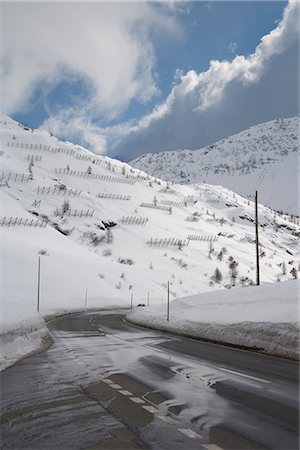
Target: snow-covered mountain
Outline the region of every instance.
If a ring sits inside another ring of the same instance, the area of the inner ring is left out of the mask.
[[[166,287],[169,280],[171,299],[226,287],[248,285],[255,281],[254,203],[225,188],[206,184],[192,185],[173,185],[110,158],[93,154],[81,147],[61,141],[45,132],[29,129],[5,117],[0,121],[1,137],[1,171],[0,175],[1,195],[0,227],[1,233],[1,292],[3,327],[8,327],[10,319],[15,323],[17,319],[26,317],[25,310],[31,315],[36,310],[38,257],[41,262],[41,286],[40,309],[45,312],[88,306],[130,305],[132,293],[134,304],[141,302],[161,302],[166,301]],[[297,275],[299,268],[297,250],[300,228],[298,219],[287,216],[280,216],[266,207],[259,205],[261,264],[261,281],[268,282],[291,279]]]
[[[300,118],[297,116],[293,118],[273,120],[250,128],[242,132],[198,150],[182,150],[150,154],[146,154],[130,162],[133,167],[143,170],[150,174],[175,183],[196,183],[205,182],[230,188],[241,195],[253,198],[254,191],[258,189],[260,202],[275,209],[299,215],[300,210],[299,191],[299,178],[300,174],[299,157],[299,134]]]

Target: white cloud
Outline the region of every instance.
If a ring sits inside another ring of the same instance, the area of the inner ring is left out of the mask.
[[[174,88],[166,102],[157,109],[166,113],[171,111],[171,105],[175,102],[177,98],[186,96],[193,91],[196,101],[195,110],[199,111],[203,111],[213,106],[221,100],[224,91],[230,82],[236,79],[244,83],[248,83],[257,81],[261,75],[267,64],[269,59],[282,52],[291,45],[291,41],[299,38],[299,2],[291,2],[285,10],[284,17],[277,27],[261,39],[261,43],[257,47],[255,52],[247,57],[243,56],[236,56],[232,62],[214,60],[210,62],[210,67],[206,72],[202,72],[198,74],[192,70],[181,76],[180,83]],[[161,115],[152,114],[150,115],[153,120],[161,117]],[[148,122],[144,119],[143,124]]]
[[[143,102],[156,95],[158,91],[152,71],[155,63],[155,57],[149,33],[158,32],[177,33],[178,28],[174,14],[171,9],[164,7],[158,8],[155,4],[143,2],[72,2],[13,2],[1,4],[2,16],[1,75],[3,93],[2,98],[3,112],[11,114],[29,106],[32,94],[40,82],[52,87],[63,77],[74,76],[80,77],[89,87],[90,94],[88,100],[90,109],[96,109],[98,113],[111,118],[127,107],[129,102],[133,99]]]
[[[56,116],[52,116],[44,122],[41,128],[51,131],[57,137],[66,136],[72,141],[78,141],[92,150],[95,154],[104,154],[107,150],[107,138],[105,134],[100,132],[102,129],[92,123],[87,114],[84,114],[84,109],[80,111],[75,112],[72,110],[65,109],[60,111]]]
[[[212,129],[212,119],[217,118],[223,122],[214,125],[216,131],[212,132],[210,142],[221,137],[216,130],[223,131],[224,136],[248,127],[253,124],[255,113],[257,122],[274,118],[279,110],[283,116],[291,110],[296,115],[297,92],[299,69],[299,49],[297,45],[299,41],[299,1],[292,1],[286,7],[283,18],[274,30],[262,38],[254,53],[247,56],[238,55],[231,61],[211,61],[208,71],[198,73],[193,69],[184,74],[178,71],[176,75],[179,81],[173,88],[166,101],[156,107],[151,113],[140,120],[136,125],[128,127],[128,142],[119,143],[115,145],[117,153],[125,154],[130,150],[132,156],[150,151],[168,150],[178,148],[182,146],[194,148],[202,146],[201,137],[207,139],[207,128]],[[238,115],[231,109],[233,104],[239,104],[242,98],[247,100],[249,104],[240,104]],[[226,134],[224,124],[232,122]],[[294,48],[292,57],[288,54]],[[292,99],[289,106],[286,99]],[[285,62],[279,63],[280,59]]]
[[[232,61],[211,61],[208,71],[197,73],[194,69],[184,73],[180,69],[176,73],[173,88],[165,101],[155,107],[152,112],[138,120],[111,126],[97,126],[94,117],[107,117],[107,123],[125,109],[132,99],[144,102],[156,95],[158,90],[153,72],[155,57],[152,36],[154,31],[180,35],[180,30],[176,21],[176,12],[188,11],[188,4],[173,2],[141,2],[70,3],[2,3],[3,21],[1,57],[2,103],[5,113],[13,113],[30,105],[32,94],[41,80],[46,95],[61,79],[80,78],[86,87],[87,97],[79,100],[73,108],[67,108],[58,112],[49,109],[49,118],[43,125],[56,134],[81,140],[98,153],[110,152],[114,147],[115,153],[129,159],[141,153],[185,147],[196,148],[261,121],[288,114],[297,102],[297,88],[299,83],[295,69],[299,62],[299,52],[289,53],[299,41],[299,1],[291,1],[285,9],[283,18],[272,32],[262,38],[253,55],[237,55]],[[231,50],[236,45],[232,41]]]

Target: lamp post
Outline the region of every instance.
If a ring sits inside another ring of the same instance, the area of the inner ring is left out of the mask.
[[[40,312],[40,307],[41,281],[41,255],[44,255],[49,256],[49,255],[46,250],[41,250],[38,255],[38,259],[37,282],[37,312]]]
[[[85,296],[85,309],[87,309],[87,304],[88,294],[88,290],[86,287]]]

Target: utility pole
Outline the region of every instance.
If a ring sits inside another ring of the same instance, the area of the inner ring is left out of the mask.
[[[40,308],[40,264],[41,258],[42,257],[38,256],[38,276],[37,293],[37,312],[39,312]]]
[[[131,293],[131,311],[133,308],[133,293]]]
[[[147,305],[149,308],[149,291],[147,294]]]
[[[260,279],[259,260],[259,247],[258,228],[258,200],[257,191],[255,191],[255,222],[256,242],[256,284],[259,285],[260,285]]]
[[[169,282],[168,280],[167,287],[167,321],[169,321]]]

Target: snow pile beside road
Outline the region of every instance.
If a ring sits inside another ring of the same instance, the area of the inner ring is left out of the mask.
[[[46,345],[46,343],[50,341],[49,331],[43,319],[39,316],[28,318],[19,322],[17,328],[11,330],[11,327],[1,328],[0,341],[1,352],[0,367],[0,372],[23,357],[28,355],[36,351]]]
[[[299,289],[300,285],[298,279],[281,283],[273,284],[206,293],[187,297],[173,301],[170,305],[170,318],[168,322],[166,316],[167,306],[163,305],[146,308],[136,308],[126,316],[128,321],[142,325],[204,339],[261,350],[267,353],[286,357],[299,358]]]

